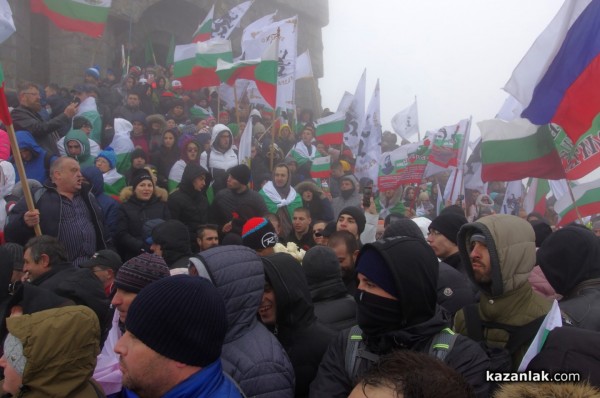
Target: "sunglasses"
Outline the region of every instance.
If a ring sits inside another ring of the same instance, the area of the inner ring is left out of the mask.
[[[319,231],[315,231],[314,233],[313,231],[313,235],[318,238],[318,237],[322,237],[323,235],[323,233]]]

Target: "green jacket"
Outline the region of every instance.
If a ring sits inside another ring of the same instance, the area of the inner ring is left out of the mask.
[[[7,330],[22,342],[24,354],[27,360],[23,376],[23,389],[16,397],[49,397],[96,398],[99,396],[91,382],[99,351],[100,330],[97,316],[90,308],[83,306],[68,306],[42,311],[29,315],[7,318]]]
[[[475,283],[471,266],[466,268],[468,276],[480,289],[479,313],[482,320],[517,326],[524,325],[548,313],[551,307],[551,302],[534,292],[528,282],[528,277],[536,262],[535,235],[533,229],[529,223],[519,217],[508,215],[492,215],[480,219],[476,222],[464,225],[459,232],[457,242],[462,260],[466,264],[470,264],[470,237],[476,233],[485,235],[490,258],[492,274],[491,284],[486,286]],[[508,342],[509,333],[500,329],[484,329],[484,336],[488,344],[502,347]],[[456,313],[454,329],[458,332],[467,335],[463,309]],[[518,367],[524,354],[528,348],[528,344],[517,351],[513,357],[513,367]]]

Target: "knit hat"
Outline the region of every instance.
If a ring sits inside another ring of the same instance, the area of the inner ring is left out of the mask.
[[[433,220],[429,226],[429,230],[435,230],[439,232],[449,240],[456,245],[457,243],[457,236],[460,229],[463,225],[467,223],[467,220],[464,215],[453,212],[449,212],[445,213],[442,213],[437,217]]]
[[[102,151],[100,152],[96,158],[96,159],[100,158],[104,158],[109,164],[110,168],[112,169],[116,167],[117,158],[113,148],[109,147],[107,147]]]
[[[417,238],[421,239],[422,238],[424,239],[422,232],[418,225],[411,219],[407,218],[403,218],[393,222],[384,230],[383,237],[384,239],[387,238],[405,236]]]
[[[21,341],[16,337],[9,332],[4,342],[4,356],[7,362],[19,375],[23,375],[27,360],[23,352],[23,346]]]
[[[117,274],[115,280],[115,286],[120,289],[133,293],[139,293],[145,287],[151,283],[163,278],[169,276],[169,269],[162,257],[153,254],[143,253],[129,260],[122,265]]]
[[[363,211],[357,207],[353,206],[347,206],[339,213],[338,217],[344,214],[350,215],[356,221],[358,228],[358,235],[362,234],[365,228],[366,222],[366,218]]]
[[[130,306],[125,324],[127,330],[152,350],[170,359],[192,366],[204,367],[216,361],[220,356],[227,328],[226,308],[223,298],[214,285],[208,279],[186,275],[175,275],[156,282],[141,291]]]
[[[96,78],[96,79],[100,79],[100,72],[98,68],[96,67],[91,67],[86,69],[85,74]]]
[[[370,247],[368,247],[362,251],[357,261],[356,271],[362,274],[372,282],[391,295],[398,298],[398,294],[395,283],[395,279],[383,256],[376,250]]]
[[[247,185],[249,183],[251,176],[251,172],[248,166],[241,164],[236,166],[232,167],[228,170],[229,175],[243,185]]]
[[[274,246],[278,242],[278,238],[272,225],[266,218],[258,217],[250,218],[243,226],[242,231],[242,237],[243,245],[248,247],[254,250],[258,250]]]
[[[105,249],[97,252],[88,260],[81,265],[81,268],[92,268],[96,266],[108,267],[117,273],[123,263],[121,257],[115,252],[111,250]]]
[[[140,169],[135,169],[130,179],[130,185],[133,187],[134,191],[138,184],[145,180],[148,180],[153,183],[153,179],[150,173],[144,168]]]

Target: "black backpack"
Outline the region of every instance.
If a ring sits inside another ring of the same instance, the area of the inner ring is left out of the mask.
[[[362,337],[362,330],[357,324],[351,328],[349,333],[346,347],[345,364],[346,373],[353,382],[358,375],[358,371],[361,367],[362,361],[367,361],[371,365],[379,360],[379,355],[372,353],[368,351]],[[452,349],[458,336],[458,335],[449,328],[445,328],[434,336],[428,351],[428,354],[437,358],[443,362]]]

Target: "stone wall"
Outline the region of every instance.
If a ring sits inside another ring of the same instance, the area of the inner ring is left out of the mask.
[[[214,2],[203,0],[114,0],[104,36],[100,39],[94,39],[82,34],[62,31],[57,28],[44,17],[30,12],[28,0],[9,0],[14,16],[17,32],[8,40],[0,46],[0,59],[4,67],[8,87],[15,87],[19,81],[30,80],[43,83],[54,82],[69,87],[82,80],[84,70],[93,64],[101,65],[103,75],[107,67],[120,70],[121,44],[127,44],[131,35],[131,52],[132,62],[143,62],[144,46],[149,37],[153,42],[158,63],[164,64],[170,37],[174,35],[177,45],[188,41],[200,21]],[[323,57],[322,28],[328,24],[328,2],[324,0],[257,0],[242,20],[242,28],[251,22],[278,9],[277,20],[298,14],[300,22],[298,45],[298,55],[309,48],[316,77],[323,77]],[[297,82],[297,105],[320,110],[320,96],[315,94],[315,84],[309,80]],[[241,0],[222,0],[216,2],[215,15],[222,15]],[[239,43],[242,29],[237,29],[231,37],[235,51],[239,51]]]

